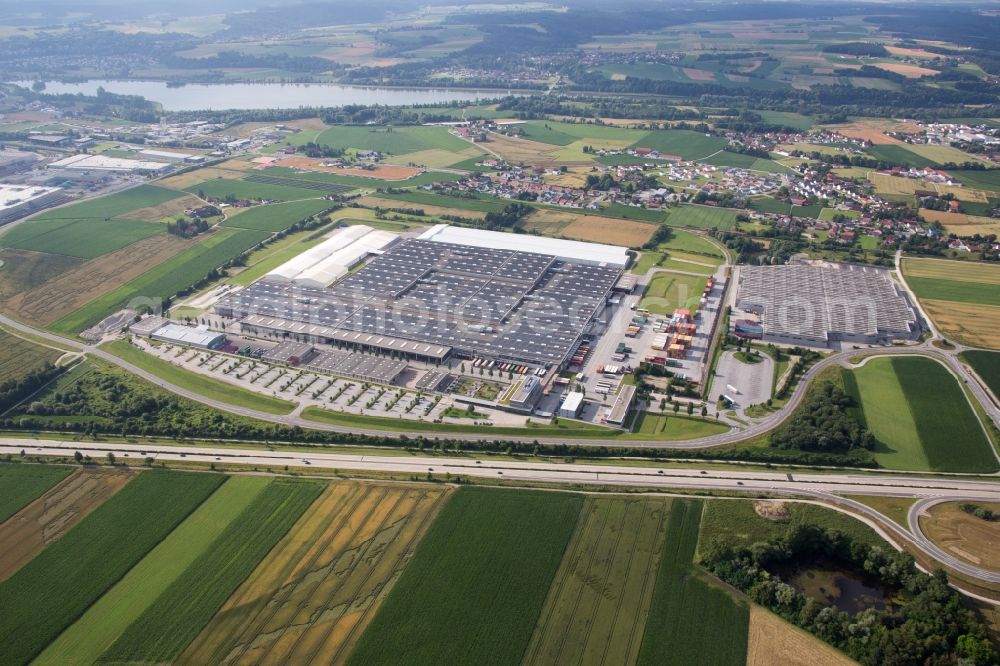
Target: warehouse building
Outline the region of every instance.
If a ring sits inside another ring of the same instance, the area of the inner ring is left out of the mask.
[[[607,411],[603,420],[605,423],[621,427],[624,423],[632,406],[636,390],[634,385],[623,385],[615,400],[614,404]]]
[[[10,149],[0,149],[0,177],[18,173],[25,171],[30,170],[40,158],[34,153]]]
[[[6,224],[40,211],[73,200],[64,191],[56,187],[30,186],[22,185],[0,184],[0,225]]]
[[[531,375],[523,378],[516,381],[511,390],[508,404],[511,409],[527,412],[533,410],[543,392],[543,385],[540,379],[536,376]]]
[[[383,357],[337,350],[322,351],[305,366],[310,371],[330,374],[365,382],[391,385],[395,383],[408,368],[407,362],[389,357]]]
[[[578,418],[583,407],[584,393],[577,391],[567,393],[560,406],[558,413],[560,417],[573,419]]]
[[[616,266],[622,268],[628,265],[629,255],[626,248],[612,245],[558,239],[540,236],[499,232],[447,225],[436,225],[420,236],[420,240],[426,240],[464,246],[535,253],[545,255],[552,255],[564,260],[603,266]]]
[[[315,348],[311,344],[294,341],[283,341],[274,347],[268,350],[261,356],[262,360],[278,364],[291,366],[295,367],[308,362],[316,355]]]
[[[453,354],[462,358],[479,358],[543,368],[564,363],[577,342],[604,309],[627,259],[623,247],[614,250],[621,255],[621,264],[611,261],[613,253],[603,250],[583,252],[577,246],[590,244],[540,238],[553,255],[536,252],[536,237],[462,229],[461,239],[478,239],[474,245],[455,244],[450,236],[394,240],[375,251],[383,238],[375,234],[371,245],[364,244],[372,232],[350,226],[316,247],[292,259],[246,289],[221,299],[215,306],[216,314],[237,324],[244,334],[395,354],[414,359],[441,362]],[[363,269],[348,273],[341,251],[353,256],[376,254]],[[505,237],[491,248],[494,236]],[[511,244],[511,238],[518,249],[499,247]]]
[[[862,344],[883,344],[902,339],[917,339],[922,328],[914,308],[888,270],[868,266],[822,262],[779,266],[743,266],[738,269],[734,334],[776,343],[828,347],[840,342]]]
[[[165,173],[173,168],[170,163],[155,161],[108,157],[103,155],[78,154],[47,164],[48,169],[61,169],[81,171],[95,171],[115,173],[134,173],[155,175]]]
[[[211,331],[205,326],[191,327],[173,323],[168,323],[154,331],[149,337],[152,339],[173,344],[181,344],[197,348],[208,349],[217,349],[224,346],[228,341],[223,334]]]
[[[366,225],[355,225],[339,229],[326,240],[318,245],[300,254],[264,275],[264,281],[287,284],[292,283],[317,289],[324,289],[348,274],[350,270],[371,254],[380,252],[393,243],[398,237],[394,234],[383,231],[377,231]]]

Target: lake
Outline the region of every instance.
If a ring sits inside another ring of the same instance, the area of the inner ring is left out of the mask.
[[[170,87],[163,81],[129,81],[92,80],[76,83],[46,82],[45,93],[94,95],[99,87],[116,94],[138,95],[161,104],[165,111],[180,111],[271,108],[278,109],[292,109],[302,107],[331,107],[355,104],[362,105],[412,105],[472,101],[503,96],[505,92],[461,89],[406,88],[347,86],[331,84],[259,83],[207,84],[187,84],[177,87]],[[31,82],[20,81],[15,84],[30,87]]]

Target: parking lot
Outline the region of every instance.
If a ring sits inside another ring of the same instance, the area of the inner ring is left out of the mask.
[[[636,313],[632,308],[637,307],[642,297],[642,291],[655,272],[641,278],[635,293],[622,296],[618,306],[609,306],[599,318],[607,323],[596,323],[591,330],[593,339],[590,352],[582,367],[570,367],[573,373],[584,373],[583,387],[588,401],[597,401],[596,407],[586,403],[581,419],[594,420],[602,414],[602,406],[611,404],[628,366],[636,367],[646,356],[663,355],[662,351],[653,350],[656,320],[664,318],[653,315],[636,337],[626,337],[625,333]],[[705,304],[694,319],[697,329],[686,358],[677,360],[678,365],[668,368],[673,372],[701,383],[706,371],[705,364],[714,325],[721,312],[724,283],[721,269],[716,276],[716,283]],[[553,393],[540,408],[549,411],[557,411],[563,393]],[[622,373],[612,378],[597,372],[597,367],[610,365],[622,366]],[[612,359],[621,341],[633,350],[622,363]],[[611,390],[606,394],[601,393],[599,384],[611,384]],[[576,384],[574,379],[567,390]]]
[[[471,423],[470,418],[447,416],[466,409],[466,405],[458,403],[451,397],[417,390],[413,387],[425,371],[413,367],[401,376],[399,386],[372,384],[354,379],[347,379],[305,369],[271,364],[259,359],[169,344],[151,344],[148,340],[133,338],[133,344],[157,357],[190,371],[205,375],[259,393],[299,403],[300,407],[315,406],[350,414],[430,421],[441,420],[457,423]],[[461,380],[455,389],[456,394],[482,398],[500,392],[505,384],[491,378],[470,373],[463,375],[455,369]],[[524,416],[476,406],[477,421],[499,425],[524,424]]]
[[[733,407],[739,412],[751,405],[764,403],[771,397],[773,381],[774,363],[770,356],[761,353],[759,362],[750,364],[737,360],[735,350],[727,350],[720,356],[711,387],[710,400],[715,402],[723,393],[735,401]]]

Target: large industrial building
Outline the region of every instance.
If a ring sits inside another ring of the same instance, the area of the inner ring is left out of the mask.
[[[170,163],[159,161],[131,159],[110,157],[103,155],[77,154],[49,163],[46,168],[57,169],[119,173],[136,173],[158,175],[169,172],[173,167]]]
[[[279,267],[248,288],[219,300],[215,314],[238,323],[243,334],[272,339],[291,339],[438,363],[453,355],[529,365],[538,368],[561,365],[572,353],[590,324],[603,309],[629,258],[624,248],[439,225],[419,238],[404,239],[358,226],[349,228]],[[361,270],[347,272],[361,260],[375,255]]]
[[[50,207],[62,204],[72,200],[64,191],[59,188],[52,187],[0,184],[0,225],[9,223]]]
[[[779,266],[744,266],[739,268],[734,317],[736,334],[778,343],[826,347],[838,342],[869,344],[887,343],[897,339],[914,339],[920,335],[920,324],[915,310],[888,270],[867,266],[831,263],[813,263]]]

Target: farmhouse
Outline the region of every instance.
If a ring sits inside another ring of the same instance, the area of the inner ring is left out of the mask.
[[[763,329],[762,338],[768,342],[824,347],[840,342],[870,344],[888,343],[896,339],[913,339],[920,335],[920,325],[916,312],[887,270],[854,264],[821,263],[781,266],[743,266],[738,269],[734,334],[758,338],[760,329],[752,325],[757,319]]]

